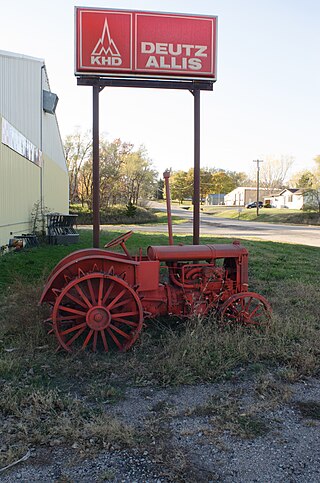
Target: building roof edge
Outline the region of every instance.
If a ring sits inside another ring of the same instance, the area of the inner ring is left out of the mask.
[[[45,64],[45,63],[44,59],[34,57],[18,53],[2,50],[0,50],[0,56],[14,58],[24,60],[28,60],[36,62],[43,64]]]

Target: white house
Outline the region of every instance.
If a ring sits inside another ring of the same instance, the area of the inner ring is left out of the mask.
[[[282,190],[279,194],[272,195],[264,198],[264,203],[270,203],[274,207],[278,208],[301,209],[306,201],[305,189],[293,188],[291,189],[286,189]]]

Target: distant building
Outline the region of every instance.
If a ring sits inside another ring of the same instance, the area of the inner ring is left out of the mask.
[[[224,205],[224,200],[225,194],[221,194],[211,194],[207,195],[206,200],[206,204],[209,205]]]
[[[272,207],[279,208],[302,209],[304,204],[308,202],[308,189],[291,188],[289,189],[285,189],[279,192],[279,194],[274,194],[265,198],[265,203],[269,203]]]
[[[225,195],[224,199],[225,205],[230,206],[245,206],[249,203],[253,202],[257,200],[257,189],[254,187],[238,187],[229,193]],[[271,191],[267,189],[261,188],[259,190],[259,196],[261,202],[264,197]]]
[[[45,64],[43,60],[9,52],[0,51],[0,207],[0,245],[6,244],[12,236],[24,233],[30,233],[31,212],[37,202],[54,212],[68,213],[68,173],[61,139],[55,111],[57,96],[51,93]]]

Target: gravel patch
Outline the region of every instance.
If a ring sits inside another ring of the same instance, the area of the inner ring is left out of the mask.
[[[98,482],[150,483],[185,482],[262,483],[299,482],[318,483],[320,479],[320,380],[315,378],[293,384],[285,384],[272,375],[268,375],[246,378],[231,382],[216,383],[176,388],[127,388],[125,398],[112,405],[105,405],[108,413],[136,427],[141,437],[134,448],[124,450],[115,447],[107,448],[97,454],[79,454],[76,449],[59,447],[47,448],[32,448],[30,459],[0,473],[0,481],[4,483],[15,482],[67,483]]]

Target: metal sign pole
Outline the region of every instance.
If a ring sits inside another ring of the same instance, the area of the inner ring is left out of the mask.
[[[193,91],[194,99],[194,179],[193,202],[193,245],[199,245],[200,209],[200,90],[197,89]]]
[[[194,187],[193,204],[194,208],[193,221],[193,245],[200,245],[199,235],[200,219],[200,90],[212,91],[213,87],[213,81],[209,80],[198,81],[160,81],[136,79],[119,79],[80,77],[77,81],[78,85],[85,85],[93,87],[93,248],[99,248],[100,225],[99,166],[99,92],[107,86],[116,87],[158,88],[169,89],[187,89],[193,94],[194,98]]]
[[[100,89],[98,85],[93,85],[93,134],[92,132],[93,139],[93,205],[93,248],[99,248],[100,242],[99,238],[100,226],[100,184],[99,180],[100,176],[99,171],[99,93]]]
[[[170,186],[169,182],[170,174],[170,170],[166,170],[163,174],[164,180],[165,178],[166,196],[167,213],[168,223],[168,227],[169,245],[173,245],[174,244],[173,239],[172,222],[171,209],[171,203]]]

